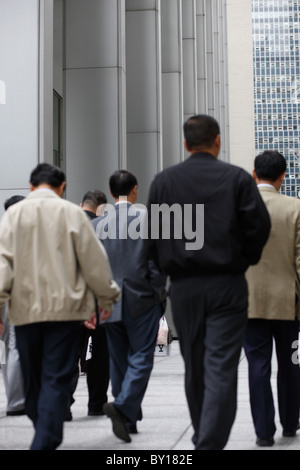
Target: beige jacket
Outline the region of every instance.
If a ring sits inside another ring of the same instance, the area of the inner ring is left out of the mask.
[[[249,290],[249,318],[259,318],[283,320],[294,320],[297,312],[299,318],[299,310],[295,310],[296,294],[299,299],[300,255],[300,201],[294,198],[279,194],[275,188],[261,186],[259,190],[269,212],[272,226],[269,238],[263,250],[262,256],[258,264],[249,268],[246,273]]]
[[[111,269],[105,249],[96,236],[90,220],[80,207],[57,196],[53,191],[35,190],[22,201],[12,206],[4,213],[0,225],[0,307],[8,300],[9,320],[14,325],[19,325],[47,321],[68,321],[89,319],[94,310],[94,295],[98,300],[99,306],[111,311],[113,303],[119,299],[120,291],[112,276]]]

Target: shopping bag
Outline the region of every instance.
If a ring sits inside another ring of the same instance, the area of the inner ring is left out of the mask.
[[[157,345],[167,345],[168,343],[168,334],[169,330],[166,318],[164,317],[166,316],[162,316],[159,323],[159,328],[157,338]]]
[[[88,340],[88,344],[87,347],[85,360],[87,361],[91,359],[92,355],[92,337],[90,336]]]

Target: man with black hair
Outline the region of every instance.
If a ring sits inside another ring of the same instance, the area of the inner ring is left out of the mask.
[[[80,365],[82,371],[86,372],[86,376],[89,395],[88,406],[88,416],[95,416],[103,415],[103,406],[107,401],[107,392],[109,384],[109,357],[105,327],[99,324],[98,317],[97,322],[94,330],[86,330],[85,335],[85,340],[83,340],[83,347]],[[103,212],[107,199],[106,195],[101,190],[90,190],[84,195],[80,206],[90,219],[92,221]],[[92,352],[89,360],[85,360],[87,348],[89,343],[89,337],[91,337],[91,344]],[[97,309],[97,300],[96,302],[96,311]]]
[[[95,217],[100,216],[103,211],[104,207],[104,206],[107,202],[107,200],[106,196],[102,191],[98,190],[91,190],[84,194],[82,201],[80,205],[82,209],[86,212],[88,216],[92,219],[97,218]]]
[[[163,311],[166,295],[165,288],[166,280],[165,276],[161,275],[152,261],[148,259],[145,242],[141,233],[136,232],[134,236],[130,231],[130,225],[141,225],[147,220],[146,211],[136,206],[138,194],[138,184],[135,175],[125,170],[118,170],[110,178],[109,183],[111,193],[115,200],[115,205],[107,214],[93,221],[98,238],[102,240],[110,261],[114,278],[121,288],[122,297],[115,307],[110,318],[105,322],[110,356],[110,376],[114,401],[104,405],[103,411],[112,421],[113,432],[119,438],[127,442],[131,441],[130,435],[137,432],[137,421],[142,419],[142,411],[141,406],[153,366],[154,354],[159,324]],[[114,227],[110,231],[107,227]]]
[[[279,415],[284,437],[294,437],[299,426],[300,386],[300,373],[298,357],[299,312],[300,277],[300,200],[279,193],[286,171],[286,159],[277,151],[267,150],[255,157],[253,175],[270,215],[272,227],[271,233],[258,264],[249,268],[246,274],[249,291],[248,321],[245,338],[244,347],[249,365],[249,385],[251,409],[258,446],[273,446],[276,428],[275,423],[275,412],[271,381],[271,369],[273,345],[275,345],[278,366],[277,381],[277,388]]]
[[[226,445],[236,413],[237,371],[247,318],[247,286],[244,274],[249,265],[257,263],[270,232],[270,218],[252,177],[242,169],[217,159],[221,144],[219,124],[212,116],[196,115],[187,120],[184,125],[185,146],[192,155],[183,162],[168,168],[157,175],[151,185],[148,203],[149,227],[153,232],[153,221],[152,212],[154,207],[163,205],[170,208],[175,204],[181,208],[184,216],[177,220],[168,238],[163,236],[164,219],[159,227],[158,237],[150,237],[150,251],[163,273],[170,276],[171,283],[170,296],[173,318],[185,364],[185,381],[186,393],[194,431],[193,441],[196,450],[221,450]],[[204,233],[203,242],[192,244],[192,234],[196,239],[200,231]],[[178,220],[185,225],[178,226]],[[204,217],[200,217],[204,207]]]
[[[66,183],[64,173],[58,168],[42,162],[32,171],[30,179],[30,194],[22,201],[9,208],[5,213],[0,224],[0,307],[8,301],[8,317],[15,328],[23,375],[26,413],[33,422],[35,433],[31,446],[32,450],[52,450],[58,447],[63,438],[63,423],[70,394],[70,383],[73,374],[75,358],[78,350],[79,330],[80,323],[86,321],[89,326],[94,323],[94,297],[97,298],[99,308],[103,309],[102,318],[108,318],[115,302],[119,299],[120,291],[113,278],[106,252],[96,236],[89,220],[80,207],[62,198]]]

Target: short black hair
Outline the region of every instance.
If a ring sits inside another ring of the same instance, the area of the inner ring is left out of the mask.
[[[220,128],[218,122],[212,116],[203,114],[199,114],[191,117],[185,122],[183,127],[185,140],[189,149],[192,149],[196,147],[204,146],[211,147],[213,144],[215,139],[220,132]]]
[[[110,189],[112,194],[114,198],[118,198],[121,196],[128,196],[134,187],[138,184],[137,179],[133,174],[126,170],[116,170],[111,176],[109,182]]]
[[[58,188],[62,183],[66,181],[65,173],[59,168],[55,166],[51,165],[47,163],[40,163],[32,172],[30,176],[30,183],[35,187],[39,186],[39,185],[44,183],[49,185],[54,188]]]
[[[86,204],[96,209],[99,205],[108,203],[107,202],[107,198],[105,194],[102,191],[98,190],[91,190],[87,192],[86,192],[82,200],[82,204]]]
[[[258,179],[263,179],[274,182],[286,171],[287,164],[285,158],[282,154],[275,150],[267,150],[256,156],[254,163],[255,172]]]
[[[21,195],[15,195],[9,198],[5,201],[4,206],[5,210],[6,210],[11,206],[16,203],[24,199],[25,197]]]

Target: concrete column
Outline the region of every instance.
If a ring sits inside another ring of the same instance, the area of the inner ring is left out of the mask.
[[[197,57],[196,48],[197,44],[196,37],[196,4],[195,0],[184,0],[182,3],[182,37],[183,59],[183,86],[184,108],[184,120],[193,115],[198,113],[197,73]]]
[[[183,137],[183,94],[182,69],[182,0],[165,0],[161,3],[162,35],[162,106],[163,148],[163,166],[164,168],[182,161],[184,156]]]
[[[126,0],[126,73],[127,95],[127,169],[137,175],[139,183],[139,202],[143,203],[147,201],[149,186],[155,174],[162,169],[162,129],[161,106],[161,75],[160,0]]]
[[[214,41],[213,40],[213,20],[212,15],[213,11],[212,4],[211,0],[206,0],[206,48],[207,70],[207,99],[208,97],[207,106],[207,113],[213,115],[215,111],[215,105],[214,86],[215,76],[213,50]]]
[[[120,167],[126,167],[126,125],[125,108],[126,104],[125,85],[125,51],[124,47],[125,5],[124,0],[65,0],[65,110],[65,150],[67,181],[67,198],[77,203],[81,202],[83,194],[90,189],[99,189],[105,192],[110,200],[108,182],[111,174]]]
[[[219,43],[219,76],[220,80],[219,91],[220,98],[219,113],[219,119],[222,132],[221,141],[222,145],[220,158],[225,161],[230,161],[229,129],[229,121],[228,98],[228,80],[227,57],[227,39],[226,16],[226,0],[222,0],[219,4],[218,16],[219,20],[219,35],[218,39]]]
[[[228,98],[230,133],[230,161],[244,168],[252,173],[255,148],[254,115],[253,63],[252,42],[252,4],[251,0],[227,0],[227,18],[228,58]]]
[[[226,33],[226,15],[225,6],[226,0],[197,0],[197,50],[198,72],[198,93],[199,113],[203,113],[213,115],[218,121],[220,125],[222,140],[222,146],[219,158],[223,160],[229,160],[228,135],[228,117],[227,94],[228,79],[227,78],[226,55],[227,44]]]
[[[207,45],[206,34],[206,0],[197,0],[196,7],[196,18],[197,40],[197,73],[198,107],[198,112],[201,114],[207,114],[208,110],[207,81],[207,58],[206,49]]]
[[[31,171],[39,161],[51,161],[52,155],[52,104],[52,41],[53,37],[51,33],[53,5],[52,0],[0,0],[0,6],[0,81],[3,95],[0,104],[0,127],[1,131],[0,146],[0,214],[3,214],[3,202],[9,197],[16,194],[28,195],[29,178]]]

